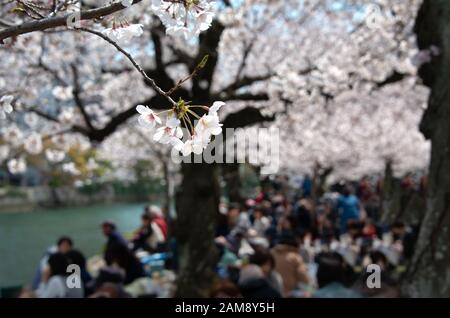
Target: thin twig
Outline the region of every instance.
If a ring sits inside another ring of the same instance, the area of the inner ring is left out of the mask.
[[[170,96],[174,92],[181,87],[181,85],[190,79],[196,76],[201,69],[206,65],[208,59],[208,55],[205,55],[205,56],[202,60],[195,68],[191,74],[190,74],[186,77],[178,81],[176,85],[168,91],[165,93]]]

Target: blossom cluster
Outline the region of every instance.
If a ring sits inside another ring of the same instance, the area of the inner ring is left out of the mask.
[[[151,7],[154,14],[158,16],[166,28],[166,33],[175,36],[182,36],[187,40],[197,37],[202,31],[207,30],[211,25],[215,14],[214,11],[215,2],[208,0],[152,0]],[[133,38],[142,35],[143,31],[143,24],[116,23],[115,20],[112,27],[106,29],[102,32],[116,42],[127,42]],[[129,7],[133,4],[133,0],[122,0],[121,3],[124,7]]]
[[[0,98],[0,119],[5,119],[7,114],[10,114],[13,110],[12,102],[14,98],[13,96],[9,95],[5,95]]]
[[[143,33],[143,24],[136,24],[120,23],[118,27],[114,21],[112,28],[108,28],[102,31],[103,34],[107,36],[112,40],[116,42],[127,43],[134,37],[140,37]]]
[[[159,114],[156,113],[147,106],[139,105],[135,108],[140,115],[138,121],[141,126],[152,130],[156,128],[156,130],[153,136],[154,141],[164,144],[169,144],[186,156],[192,153],[200,155],[210,142],[212,137],[221,134],[222,128],[218,114],[219,109],[226,104],[217,100],[211,107],[201,106],[187,106],[184,101],[180,100],[176,107],[168,111],[164,111]],[[207,109],[208,113],[200,117],[191,109],[195,107]],[[184,133],[180,126],[182,122],[187,126],[189,136],[185,142],[182,141]],[[198,119],[194,127],[190,120],[189,114]],[[164,125],[162,124],[161,113],[167,113],[167,117]],[[156,125],[161,125],[158,129]]]
[[[156,15],[160,18],[166,29],[167,34],[176,36],[181,35],[187,40],[197,37],[201,32],[207,30],[211,25],[214,15],[214,10],[215,2],[207,0],[187,0],[181,1],[159,0],[152,0],[152,9]]]

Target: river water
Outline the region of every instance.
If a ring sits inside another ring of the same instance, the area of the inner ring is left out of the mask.
[[[37,265],[47,247],[54,244],[61,235],[69,235],[74,241],[75,247],[84,253],[88,257],[101,253],[105,240],[101,232],[100,226],[101,222],[107,219],[115,222],[122,233],[128,233],[139,227],[141,214],[145,204],[114,204],[110,205],[96,205],[88,207],[82,207],[40,210],[29,213],[0,213],[0,288],[25,284],[31,282]]]

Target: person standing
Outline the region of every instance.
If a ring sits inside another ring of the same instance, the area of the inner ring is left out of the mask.
[[[338,213],[340,221],[339,223],[341,235],[347,232],[347,226],[350,221],[354,220],[356,221],[360,219],[360,204],[358,198],[354,195],[350,186],[346,185],[343,190],[341,195],[338,197],[336,206]]]

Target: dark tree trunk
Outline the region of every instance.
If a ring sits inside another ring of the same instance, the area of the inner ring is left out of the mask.
[[[385,165],[384,177],[381,192],[381,222],[386,224],[390,224],[394,218],[391,216],[397,214],[393,210],[395,205],[394,205],[396,194],[396,187],[397,183],[393,174],[392,163],[391,161],[387,161]]]
[[[333,171],[333,167],[328,167],[324,168],[319,164],[317,163],[314,168],[313,175],[313,183],[311,197],[313,202],[316,202],[318,198],[322,196],[325,191],[326,181],[329,176]]]
[[[417,18],[416,29],[420,49],[428,49],[432,44],[440,48],[440,55],[421,68],[420,74],[424,81],[431,89],[431,94],[428,107],[424,115],[421,125],[421,130],[432,143],[432,148],[429,181],[427,209],[421,228],[413,259],[408,269],[407,275],[403,285],[404,292],[410,296],[431,297],[450,297],[450,231],[449,227],[450,223],[450,96],[449,92],[450,74],[450,0],[425,0]]]
[[[176,297],[206,297],[214,276],[213,270],[217,260],[217,252],[214,242],[215,225],[218,212],[219,198],[218,169],[215,164],[195,163],[190,164],[184,163],[182,167],[183,181],[180,191],[177,196],[177,212],[176,231],[179,266]]]
[[[62,205],[62,201],[59,196],[57,189],[54,187],[50,187],[52,199],[52,205],[55,206],[60,206]]]
[[[407,224],[412,224],[416,225],[422,221],[426,207],[425,197],[419,192],[412,189],[405,189],[402,185],[401,180],[397,178],[393,175],[392,166],[392,162],[387,162],[386,165],[381,200],[381,222],[384,224],[391,224],[397,221],[401,221]]]
[[[164,159],[162,163],[163,167],[163,174],[165,183],[164,192],[164,196],[163,209],[166,217],[170,217],[170,212],[172,204],[172,195],[171,191],[172,185],[169,168],[167,163]]]

